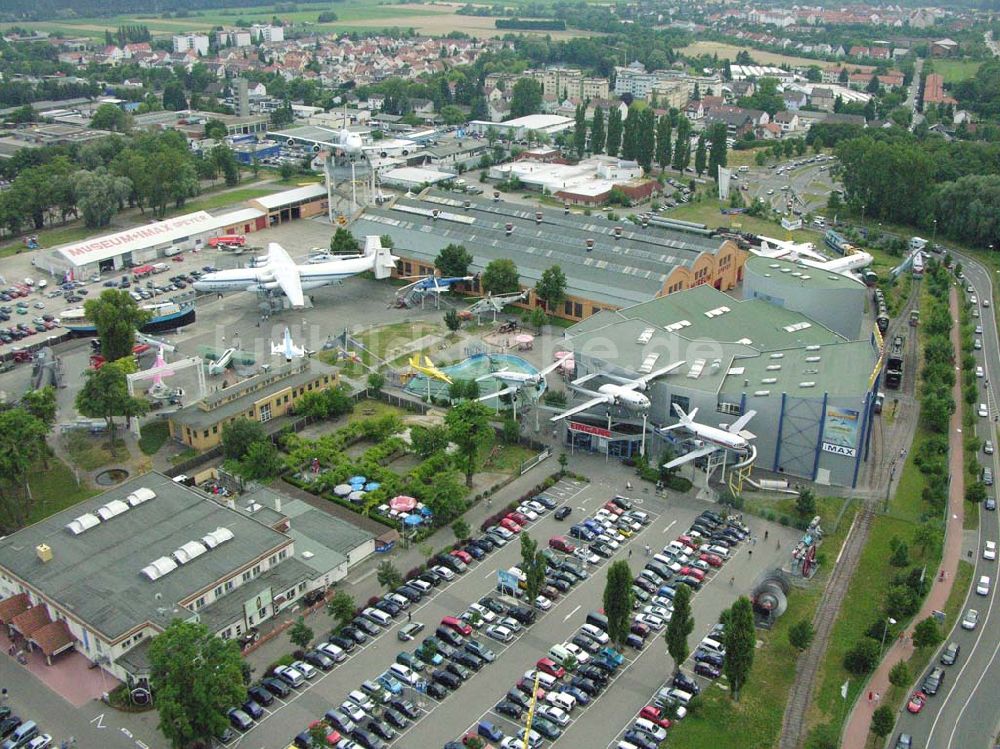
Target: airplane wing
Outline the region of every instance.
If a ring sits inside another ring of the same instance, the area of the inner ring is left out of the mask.
[[[756,410],[749,410],[726,428],[727,431],[737,435],[756,414]]]
[[[304,296],[301,284],[300,271],[288,254],[278,243],[269,243],[268,250],[269,265],[277,282],[290,301],[293,307],[304,307]]]
[[[540,370],[538,374],[540,378],[543,378],[563,364],[563,359],[558,359],[551,364],[547,366]]]
[[[585,402],[566,411],[551,418],[550,421],[558,421],[574,415],[581,412],[589,409],[596,405],[609,402],[605,396],[593,398]]]
[[[476,382],[481,382],[496,378],[500,378],[502,374],[506,373],[508,370],[505,368],[487,374],[476,378]]]
[[[476,401],[479,402],[490,400],[496,398],[516,392],[518,388],[516,387],[508,387],[508,388],[492,393],[488,395],[477,398]]]
[[[699,448],[684,455],[670,461],[662,466],[666,469],[671,469],[690,462],[709,454],[717,450],[715,445]]]
[[[633,388],[640,385],[644,386],[653,380],[659,377],[669,373],[684,365],[685,361],[681,359],[680,361],[674,362],[667,366],[640,377],[635,380],[635,384],[630,386]]]

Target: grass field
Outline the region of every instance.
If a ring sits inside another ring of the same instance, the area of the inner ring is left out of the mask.
[[[835,63],[829,63],[824,61],[785,55],[757,50],[750,47],[741,47],[725,43],[705,40],[677,49],[679,53],[691,56],[708,55],[718,55],[720,59],[728,59],[734,61],[738,53],[743,50],[748,51],[753,59],[760,64],[778,66],[784,64],[792,66],[804,66],[817,65],[822,68],[835,66]]]
[[[945,83],[956,83],[969,78],[973,77],[978,70],[982,63],[980,61],[966,60],[957,60],[937,59],[932,62],[933,72],[940,74],[943,78]]]
[[[790,239],[799,242],[816,242],[816,235],[802,231],[787,232],[777,223],[742,214],[730,215],[721,214],[720,210],[725,204],[716,198],[706,198],[699,201],[681,205],[664,213],[664,217],[701,223],[711,227],[723,227],[756,233],[784,240]]]
[[[267,195],[273,194],[275,190],[251,187],[247,187],[218,193],[203,195],[187,201],[182,208],[177,209],[176,213],[187,213],[204,210],[208,211],[218,208],[230,206]]]
[[[106,29],[116,30],[119,25],[139,23],[147,26],[155,36],[194,31],[206,32],[216,26],[231,26],[237,19],[251,23],[267,23],[276,14],[284,21],[332,32],[367,31],[392,27],[413,27],[419,34],[442,35],[458,30],[480,37],[499,36],[510,32],[496,29],[493,18],[458,15],[455,11],[462,6],[454,3],[398,4],[376,0],[349,0],[335,3],[299,4],[294,12],[276,12],[273,6],[243,7],[236,5],[230,8],[196,12],[182,18],[163,18],[158,14],[21,23],[20,26],[46,32],[103,39]],[[577,31],[533,32],[558,38],[595,35],[590,32]],[[317,23],[318,14],[329,9],[337,13],[338,20],[330,23]]]
[[[98,491],[89,489],[84,485],[78,486],[74,473],[63,461],[57,458],[50,458],[47,468],[32,473],[29,483],[35,501],[28,524],[37,522],[51,515],[99,493]]]
[[[138,444],[141,451],[146,455],[154,455],[165,443],[169,436],[169,427],[167,421],[156,421],[146,424],[141,428],[140,437]]]

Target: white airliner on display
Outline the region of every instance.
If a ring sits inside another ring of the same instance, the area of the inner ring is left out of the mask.
[[[757,413],[753,410],[748,411],[731,424],[724,427],[715,427],[694,421],[698,408],[693,409],[690,413],[686,413],[676,403],[672,406],[680,419],[678,423],[662,428],[661,432],[682,429],[691,433],[703,443],[708,443],[666,464],[665,468],[672,468],[722,448],[738,451],[746,451],[750,446],[749,440],[754,438],[751,432],[743,432],[743,428]]]
[[[304,291],[324,286],[372,270],[376,279],[385,279],[391,276],[397,259],[388,248],[382,247],[379,235],[370,235],[365,238],[365,254],[345,256],[326,262],[297,265],[278,243],[269,243],[266,256],[258,259],[254,267],[218,271],[205,274],[193,284],[197,291],[214,292],[226,292],[239,290],[272,292],[279,290],[287,296],[294,308],[305,306]]]
[[[492,379],[497,379],[506,384],[518,387],[522,387],[530,385],[537,385],[543,381],[547,375],[560,366],[564,362],[560,359],[536,373],[532,374],[510,370],[506,368],[491,372],[479,378],[475,381],[480,382]]]
[[[618,405],[633,411],[649,411],[650,399],[640,391],[645,391],[653,380],[671,372],[682,366],[686,362],[682,360],[638,378],[631,380],[601,373],[589,374],[572,382],[572,386],[577,386],[595,377],[603,376],[623,384],[608,383],[600,386],[595,392],[582,388],[574,388],[593,396],[591,399],[551,418],[550,421],[557,421],[589,409],[599,404]]]
[[[272,355],[283,355],[288,363],[294,358],[301,358],[312,354],[313,352],[308,350],[303,347],[294,345],[289,328],[286,326],[284,330],[284,335],[282,343],[276,344],[272,342],[271,347],[271,351]]]

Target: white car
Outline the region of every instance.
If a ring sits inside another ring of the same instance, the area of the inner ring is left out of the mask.
[[[318,674],[317,670],[312,666],[302,661],[296,661],[291,664],[291,667],[299,671],[306,679],[311,680],[315,678]]]
[[[350,700],[346,700],[340,704],[340,710],[348,716],[356,723],[359,723],[365,719],[366,715],[359,705]]]
[[[600,558],[595,554],[585,547],[581,546],[576,548],[572,554],[575,557],[590,564],[597,564],[600,562]]]
[[[984,378],[984,371],[982,366],[977,366],[975,372],[977,378]]]
[[[978,416],[982,418],[987,418],[989,414],[987,404],[981,402],[978,407]]]
[[[532,509],[528,507],[525,504],[519,505],[516,511],[524,515],[531,521],[536,521],[538,518],[538,514]]]
[[[359,690],[352,690],[348,695],[347,699],[352,701],[358,705],[363,710],[370,713],[374,710],[375,706],[374,702],[363,692]]]
[[[580,627],[580,632],[603,645],[607,645],[609,643],[610,639],[607,633],[601,629],[591,624],[585,624]]]
[[[411,601],[403,595],[397,593],[393,593],[385,597],[387,599],[394,603],[404,610],[408,609],[411,605]]]
[[[494,533],[499,535],[506,540],[509,541],[513,538],[515,534],[507,529],[503,527],[498,525],[499,526],[493,526],[490,530],[491,533]]]
[[[990,576],[981,576],[977,584],[976,591],[977,595],[985,596],[989,595],[991,582]]]
[[[997,544],[993,541],[986,541],[983,552],[983,559],[994,561],[997,557]]]
[[[455,576],[454,572],[446,567],[442,566],[436,566],[431,568],[431,571],[448,582],[454,580]]]
[[[724,559],[728,558],[730,550],[726,547],[719,545],[711,545],[705,544],[698,548],[703,553],[709,553],[714,554]]]
[[[561,646],[571,654],[576,660],[579,665],[582,665],[588,662],[590,658],[590,654],[585,651],[574,643],[570,642],[564,642]]]
[[[535,600],[535,606],[539,609],[543,611],[547,611],[552,608],[552,603],[550,599],[543,595],[538,595]]]
[[[565,713],[572,711],[576,706],[576,699],[573,695],[554,690],[546,693],[545,699],[549,704],[561,709]]]
[[[300,688],[305,681],[304,675],[296,669],[286,666],[276,666],[273,671],[275,676],[294,688]]]
[[[496,614],[479,603],[474,603],[469,606],[468,612],[476,612],[485,623],[493,623],[496,619]]]
[[[979,612],[974,609],[968,609],[962,621],[962,628],[969,630],[974,630],[978,624]]]
[[[538,708],[538,712],[561,727],[567,726],[569,722],[569,715],[561,708],[554,705],[543,705]]]
[[[658,606],[670,611],[673,609],[673,601],[665,596],[661,596],[657,595],[652,597],[650,600],[650,604]]]
[[[608,546],[613,550],[616,550],[621,546],[617,538],[613,538],[606,534],[602,534],[598,536],[597,541],[604,543]]]
[[[976,335],[982,335],[983,333],[983,329],[982,325],[978,325],[975,327],[975,331],[974,331]]]
[[[643,607],[641,613],[655,616],[665,621],[669,621],[671,614],[669,609],[659,605],[652,604]]]
[[[52,744],[52,737],[47,734],[41,734],[30,741],[23,749],[48,749]]]
[[[501,625],[491,625],[486,630],[486,635],[492,639],[502,643],[510,642],[513,638],[513,634],[511,630],[505,626]]]
[[[547,508],[539,502],[533,500],[529,500],[521,506],[529,508],[540,516],[547,512]]]
[[[662,727],[645,718],[638,718],[634,724],[637,729],[655,738],[658,743],[666,740],[666,730]]]
[[[515,619],[511,617],[503,617],[498,623],[499,626],[504,627],[513,633],[519,632],[522,628],[520,623]]]
[[[657,630],[661,629],[665,625],[665,621],[660,617],[652,614],[643,613],[636,615],[634,621],[637,623],[641,623],[646,625],[652,629]]]
[[[985,454],[994,454],[994,446],[992,440],[986,439],[984,443],[983,449]]]
[[[982,350],[982,341],[980,338],[976,338],[975,340],[974,338],[974,349],[977,350]]]

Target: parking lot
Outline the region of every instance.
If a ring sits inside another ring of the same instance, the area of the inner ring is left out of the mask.
[[[485,625],[472,636],[495,653],[496,659],[471,676],[457,691],[439,700],[408,686],[399,697],[412,702],[419,716],[389,744],[395,747],[435,747],[459,739],[482,719],[492,721],[506,736],[515,735],[519,724],[495,712],[495,707],[514,684],[557,644],[571,639],[590,612],[600,609],[605,577],[601,570],[612,560],[603,560],[588,567],[589,577],[558,598],[530,627],[523,627],[508,644],[487,638]],[[286,745],[366,680],[374,680],[386,670],[402,649],[412,652],[444,616],[457,616],[486,595],[496,596],[497,571],[519,563],[520,546],[516,539],[473,564],[453,581],[433,589],[432,594],[408,609],[412,620],[427,625],[415,641],[403,644],[395,637],[408,618],[401,614],[383,633],[351,652],[345,661],[296,690],[286,699],[277,698],[260,722],[229,745],[266,749]],[[672,664],[666,653],[661,630],[647,637],[642,649],[625,649],[623,662],[596,699],[571,711],[561,737],[553,743],[565,742],[566,735],[574,745],[603,749],[617,742],[629,716],[634,716],[660,687]],[[738,560],[707,576],[703,588],[694,598],[696,625],[691,644],[705,634],[738,593],[746,593],[761,571],[779,565],[782,560],[779,550],[761,547],[751,558],[742,543],[731,551]],[[636,573],[646,564],[645,545],[655,553],[685,529],[699,512],[711,506],[688,498],[678,499],[639,495],[634,506],[649,515],[650,523],[622,544],[610,559],[627,559]],[[560,523],[549,511],[526,528],[543,549],[552,535],[566,535],[571,524],[597,512],[614,493],[599,485],[564,482],[548,492],[558,503],[572,507],[570,516]],[[768,526],[774,541],[790,542],[792,537],[785,529]]]

